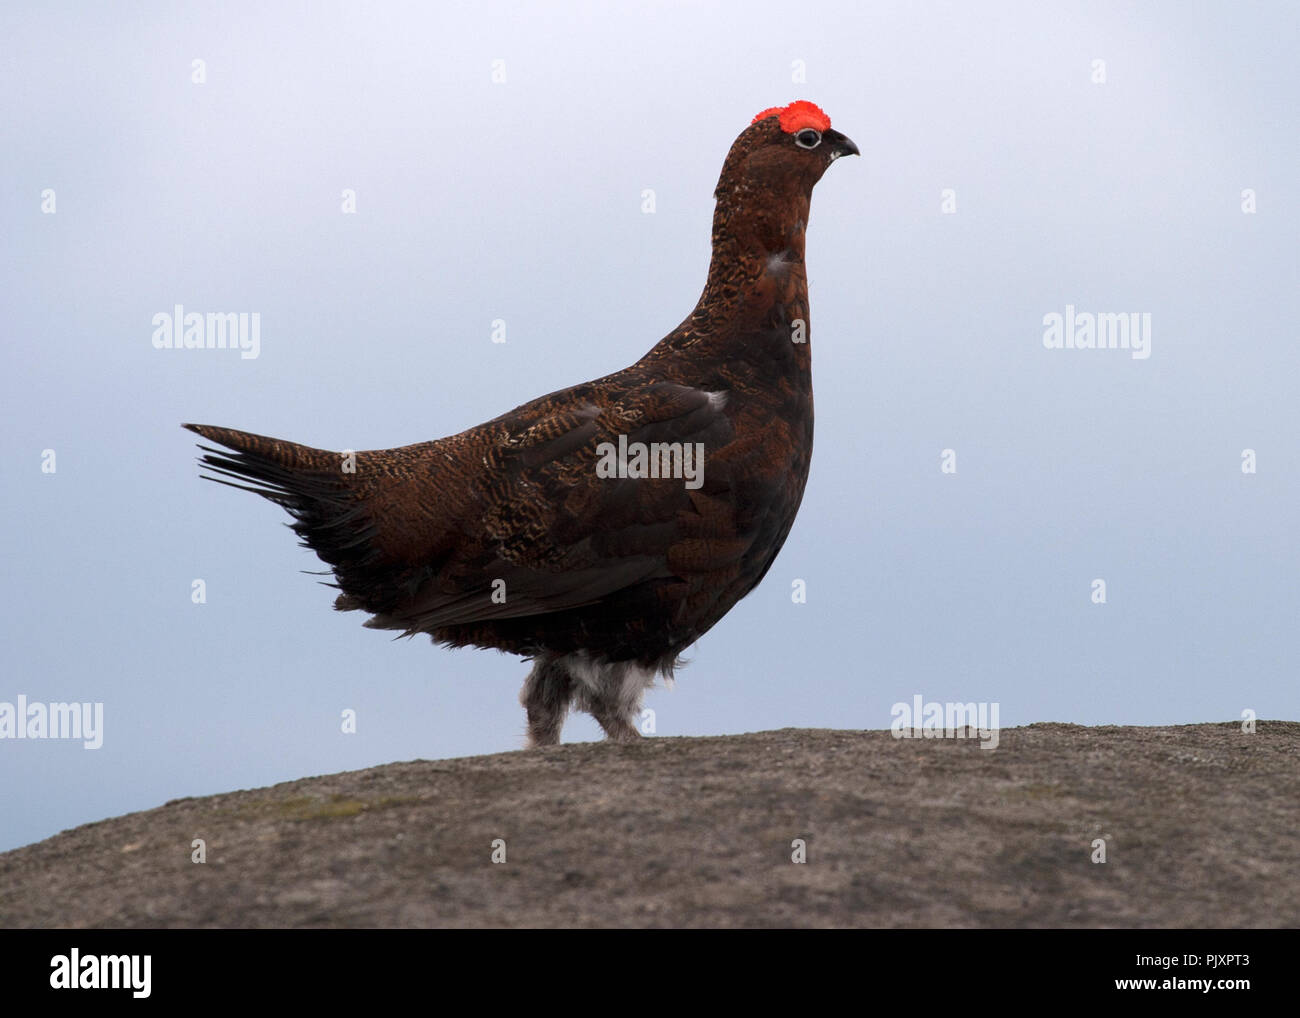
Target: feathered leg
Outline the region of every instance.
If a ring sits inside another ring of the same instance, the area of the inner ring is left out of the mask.
[[[631,716],[621,710],[617,704],[609,704],[602,701],[593,701],[590,711],[610,741],[623,743],[636,742],[642,737]]]
[[[577,683],[574,699],[574,706],[591,714],[601,727],[610,741],[625,743],[638,741],[642,736],[637,726],[645,690],[653,681],[654,671],[631,662],[594,661],[585,655],[578,654],[565,659]]]
[[[568,713],[573,691],[573,678],[565,667],[554,657],[538,657],[521,691],[520,701],[527,711],[528,748],[559,744],[562,727]]]

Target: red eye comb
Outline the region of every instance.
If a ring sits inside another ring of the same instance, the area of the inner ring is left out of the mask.
[[[778,116],[781,129],[786,133],[792,134],[806,128],[812,128],[819,131],[825,131],[831,127],[830,118],[814,103],[800,100],[783,107],[774,107],[766,109],[755,116],[751,124],[773,115]]]

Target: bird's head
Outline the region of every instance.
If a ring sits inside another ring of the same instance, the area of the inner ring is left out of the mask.
[[[815,103],[799,100],[785,106],[765,109],[756,115],[748,128],[736,139],[725,163],[719,183],[719,198],[727,187],[743,189],[756,188],[771,192],[807,196],[832,162],[843,155],[860,155],[859,150],[853,141],[831,127],[830,119]]]

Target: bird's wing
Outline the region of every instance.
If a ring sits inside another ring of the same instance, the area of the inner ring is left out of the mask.
[[[207,450],[206,466],[281,505],[295,517],[294,530],[336,573],[340,609],[361,609],[376,616],[367,625],[411,631],[544,614],[595,604],[615,592],[651,581],[700,575],[739,559],[753,535],[737,534],[730,478],[737,464],[745,462],[748,443],[738,442],[725,408],[727,395],[664,381],[629,384],[625,378],[615,386],[596,382],[540,398],[481,426],[445,439],[396,449],[356,453],[353,471],[339,454],[230,430],[196,425],[191,429],[236,451]],[[621,435],[629,452],[666,442],[693,454],[669,463],[699,471],[698,477],[663,477],[605,476],[616,463]]]
[[[547,396],[483,426],[426,447],[403,472],[408,481],[378,485],[370,501],[379,503],[367,515],[377,530],[370,539],[389,566],[369,571],[373,584],[343,583],[345,607],[360,607],[377,615],[368,625],[413,631],[556,612],[597,603],[614,592],[706,565],[719,556],[740,556],[748,543],[728,531],[726,462],[713,471],[709,454],[719,455],[734,438],[723,395],[665,381],[622,390],[615,399],[585,399],[572,389],[561,399]],[[635,477],[637,445],[648,451],[668,443],[669,466],[688,467],[691,477]],[[618,476],[620,436],[632,455],[632,469]]]

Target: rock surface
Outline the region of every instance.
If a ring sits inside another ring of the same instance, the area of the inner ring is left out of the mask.
[[[995,751],[971,739],[895,740],[887,731],[789,730],[710,738],[651,738],[635,745],[585,744],[456,760],[407,762],[196,799],[86,825],[0,856],[0,927],[670,926],[719,927],[1223,927],[1300,925],[1300,723],[1260,722],[1254,735],[1231,723],[1149,728],[1041,724],[1003,731]],[[195,838],[206,840],[206,863],[190,861]],[[806,842],[806,864],[791,862],[796,838]],[[493,863],[493,839],[504,840],[505,862]],[[1093,863],[1095,839],[1105,840],[1106,862]]]

